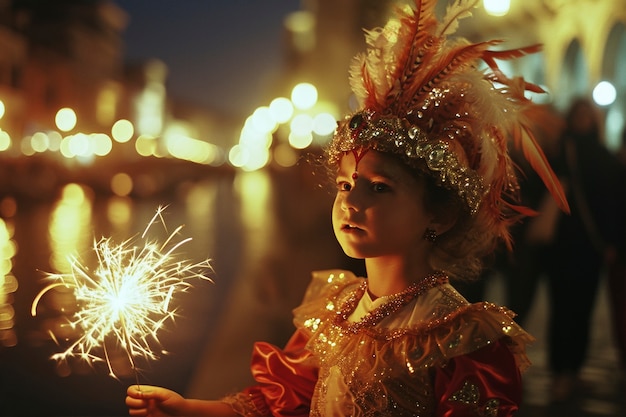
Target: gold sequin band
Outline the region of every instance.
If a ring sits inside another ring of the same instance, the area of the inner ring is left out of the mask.
[[[403,119],[395,117],[376,117],[374,112],[366,110],[347,117],[339,123],[334,137],[327,151],[329,162],[337,163],[344,153],[359,148],[371,149],[400,156],[408,165],[434,177],[441,186],[456,192],[472,213],[476,212],[487,190],[481,176],[475,171],[468,167],[455,151],[453,139],[449,140],[439,139],[431,140],[422,130]]]

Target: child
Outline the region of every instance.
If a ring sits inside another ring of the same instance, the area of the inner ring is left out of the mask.
[[[449,279],[470,279],[480,272],[480,259],[492,252],[499,240],[511,245],[507,227],[532,211],[516,206],[517,180],[507,150],[507,137],[514,137],[565,211],[568,207],[559,184],[526,127],[524,116],[531,104],[522,96],[527,85],[521,79],[509,80],[498,71],[494,58],[508,59],[531,51],[535,48],[495,52],[487,49],[493,42],[472,45],[463,40],[450,41],[445,38],[456,26],[456,17],[466,14],[478,1],[457,1],[440,23],[434,16],[435,1],[416,0],[414,8],[397,9],[395,18],[379,31],[367,32],[368,53],[356,57],[349,80],[362,107],[340,123],[325,157],[336,181],[337,191],[332,211],[333,231],[348,256],[365,259],[367,278],[358,278],[348,271],[316,271],[302,303],[294,312],[296,331],[283,350],[267,343],[256,343],[251,366],[257,385],[218,401],[189,400],[163,387],[129,386],[126,402],[132,416],[431,416],[512,416],[521,403],[522,384],[520,373],[528,364],[524,347],[534,339],[514,322],[512,311],[489,303],[469,304],[451,285]],[[475,68],[480,58],[493,69],[489,74]],[[493,80],[507,87],[496,89]]]

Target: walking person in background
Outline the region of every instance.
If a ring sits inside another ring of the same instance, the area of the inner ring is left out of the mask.
[[[551,393],[553,402],[558,403],[571,399],[579,379],[579,374],[586,360],[590,339],[592,313],[601,278],[606,271],[606,267],[623,248],[624,234],[623,224],[625,211],[624,200],[625,186],[621,167],[615,156],[608,150],[603,142],[601,124],[598,110],[592,102],[586,99],[576,99],[566,114],[566,127],[561,138],[559,153],[553,163],[556,174],[561,178],[571,205],[571,215],[559,216],[553,240],[546,250],[545,267],[548,279],[550,316],[548,327],[548,364],[553,376]]]
[[[534,339],[514,321],[512,311],[488,302],[470,303],[455,290],[450,281],[472,279],[480,275],[481,259],[492,252],[500,240],[510,246],[509,227],[530,211],[518,204],[515,166],[508,154],[508,138],[514,138],[524,148],[556,199],[566,211],[567,205],[562,189],[527,128],[526,112],[533,104],[524,97],[525,88],[536,88],[520,79],[508,79],[500,72],[495,59],[508,59],[536,50],[490,51],[491,42],[472,44],[462,39],[448,39],[460,16],[465,16],[478,1],[456,1],[440,22],[435,18],[435,1],[415,0],[415,5],[395,9],[395,15],[383,29],[367,32],[368,53],[356,56],[349,79],[360,106],[341,120],[324,158],[335,184],[336,194],[332,210],[332,226],[336,237],[347,256],[365,260],[366,278],[344,270],[316,271],[302,303],[294,312],[295,333],[283,349],[267,343],[255,343],[251,368],[257,384],[217,401],[188,399],[166,388],[130,385],[126,402],[132,416],[420,416],[513,416],[522,402],[522,372],[529,364],[524,348]],[[487,73],[477,68],[481,58],[494,71]]]
[[[616,155],[621,164],[621,172],[618,176],[616,188],[616,208],[618,216],[618,221],[614,228],[622,233],[622,239],[616,244],[614,253],[609,253],[608,266],[608,285],[610,297],[614,339],[618,350],[620,370],[620,381],[626,389],[626,127],[622,130],[621,145],[616,152]]]

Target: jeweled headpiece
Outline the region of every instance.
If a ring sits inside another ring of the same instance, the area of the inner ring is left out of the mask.
[[[491,41],[473,44],[462,38],[448,39],[456,30],[459,19],[468,16],[479,0],[457,0],[447,8],[444,18],[440,22],[435,15],[436,0],[415,0],[414,6],[397,7],[393,16],[384,27],[364,32],[368,50],[356,56],[350,69],[350,84],[361,108],[340,122],[327,152],[330,162],[337,161],[345,152],[357,149],[373,149],[399,156],[410,166],[434,177],[440,185],[455,191],[472,214],[483,208],[491,211],[495,219],[502,219],[504,206],[520,211],[524,209],[506,200],[516,193],[518,185],[514,167],[507,150],[509,138],[522,149],[525,157],[540,176],[563,210],[569,210],[562,188],[531,132],[527,111],[534,104],[523,96],[526,90],[542,92],[540,88],[519,78],[509,79],[499,69],[496,60],[516,58],[540,50],[538,45],[507,51],[488,50],[501,41]],[[484,71],[477,68],[481,61],[488,65]]]

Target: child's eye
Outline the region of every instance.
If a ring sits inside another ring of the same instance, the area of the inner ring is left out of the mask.
[[[373,191],[378,192],[383,192],[388,191],[390,187],[386,184],[381,182],[373,182],[371,186]]]
[[[341,182],[337,182],[337,187],[338,191],[350,191],[352,187],[352,186],[349,182],[345,181],[339,181]]]

